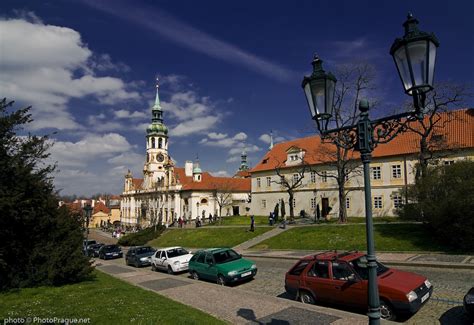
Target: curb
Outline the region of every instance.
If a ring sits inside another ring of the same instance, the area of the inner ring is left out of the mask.
[[[387,265],[394,266],[403,266],[426,267],[440,268],[463,269],[467,269],[474,270],[474,264],[449,263],[441,262],[436,263],[430,262],[415,262],[393,261],[385,261],[378,259],[381,262]],[[265,258],[274,259],[295,260],[300,260],[303,256],[298,257],[288,256],[280,256],[282,255],[270,256],[249,253],[242,253],[243,257]]]

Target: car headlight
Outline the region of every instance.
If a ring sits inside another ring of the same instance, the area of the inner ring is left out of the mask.
[[[228,272],[229,277],[230,276],[234,276],[237,275],[238,272],[236,271],[232,271]]]
[[[425,286],[429,289],[432,285],[429,280],[425,280],[424,282]]]
[[[144,257],[140,258],[140,260],[141,261],[145,262],[149,260],[149,258],[147,257]]]
[[[474,304],[474,295],[468,294],[467,296],[466,294],[465,300],[466,304]]]
[[[417,299],[418,298],[417,294],[413,291],[411,291],[406,295],[407,297],[409,302],[411,302]]]
[[[256,269],[257,268],[256,264],[253,264],[251,267],[251,269]]]
[[[177,261],[176,261],[172,264],[177,265],[181,262]]]

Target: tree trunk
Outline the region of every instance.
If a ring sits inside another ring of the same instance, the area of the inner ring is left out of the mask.
[[[294,219],[294,215],[293,198],[293,192],[291,191],[287,193],[289,194],[289,200],[290,216],[290,220],[292,223]]]
[[[429,159],[429,151],[427,142],[427,138],[423,135],[420,141],[420,142],[419,165],[416,171],[416,179],[419,179],[425,176],[428,167]]]
[[[347,221],[347,213],[345,201],[346,199],[345,186],[344,182],[343,182],[339,184],[338,188],[339,208],[339,223],[346,223]]]

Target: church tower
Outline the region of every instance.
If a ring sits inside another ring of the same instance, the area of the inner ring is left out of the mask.
[[[249,167],[247,161],[247,155],[245,149],[244,149],[241,155],[241,163],[239,169],[239,171],[245,171],[249,169]]]
[[[168,146],[168,129],[163,122],[163,112],[160,104],[158,79],[157,78],[156,91],[156,95],[155,102],[151,109],[152,117],[152,122],[146,130],[146,161],[144,167],[144,175],[145,187],[148,188],[153,187],[155,183],[162,182],[163,185],[166,184],[166,167],[169,163]]]

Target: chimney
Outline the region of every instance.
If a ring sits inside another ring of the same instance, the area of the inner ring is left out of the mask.
[[[192,177],[193,175],[193,162],[191,161],[186,161],[185,164],[185,176]]]

